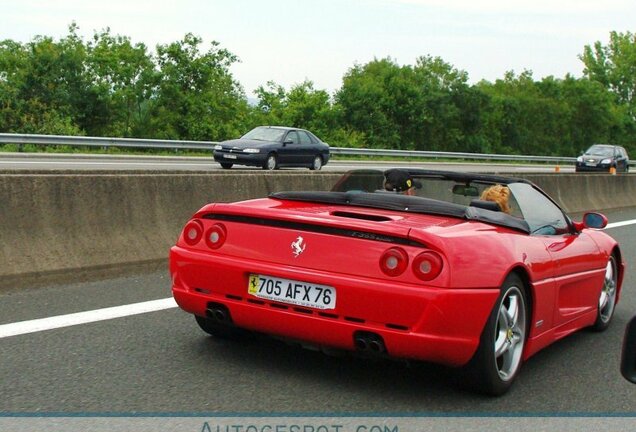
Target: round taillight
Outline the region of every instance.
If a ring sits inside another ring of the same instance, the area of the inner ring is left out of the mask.
[[[198,220],[191,220],[185,225],[183,232],[183,237],[185,241],[188,245],[192,246],[196,244],[201,240],[203,233],[203,227],[202,223]]]
[[[205,240],[208,247],[212,249],[216,249],[222,246],[225,241],[227,235],[224,225],[220,224],[215,224],[209,228],[206,232],[205,236]]]
[[[443,260],[438,253],[431,251],[427,251],[418,255],[413,261],[412,267],[414,273],[420,280],[429,281],[437,277],[440,273],[443,267]]]
[[[397,276],[403,273],[408,266],[408,257],[407,253],[403,250],[399,248],[391,248],[386,251],[382,254],[380,261],[380,266],[383,272],[389,276]]]

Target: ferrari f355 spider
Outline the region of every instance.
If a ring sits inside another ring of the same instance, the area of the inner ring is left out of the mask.
[[[466,377],[479,391],[496,396],[507,391],[517,375],[524,360],[555,341],[586,326],[601,332],[609,325],[619,298],[625,267],[618,243],[602,231],[608,221],[601,213],[586,213],[579,222],[573,220],[548,196],[530,181],[499,176],[407,169],[411,195],[388,189],[384,171],[360,170],[346,173],[329,192],[276,192],[265,198],[232,203],[214,203],[204,206],[188,221],[169,255],[173,294],[180,308],[194,315],[199,326],[208,334],[233,339],[248,331],[263,333],[317,347],[355,351],[364,354],[426,361],[461,367]],[[493,186],[506,190],[507,207],[485,199],[485,190]]]

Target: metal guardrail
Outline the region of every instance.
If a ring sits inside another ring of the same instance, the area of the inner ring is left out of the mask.
[[[205,141],[187,141],[144,139],[96,137],[74,136],[43,135],[33,134],[18,134],[0,133],[0,143],[44,145],[42,146],[55,145],[86,146],[93,147],[117,147],[140,148],[161,148],[211,150],[217,142]]]
[[[567,162],[574,163],[577,159],[573,157],[539,156],[510,155],[456,152],[422,151],[400,150],[364,149],[354,148],[332,148],[330,149],[332,154],[355,155],[374,155],[379,156],[402,157],[442,158],[457,159],[491,160],[508,161],[545,162]]]
[[[62,145],[100,147],[154,148],[162,148],[192,150],[207,150],[211,151],[218,142],[210,141],[159,140],[151,139],[117,138],[49,135],[0,133],[0,143],[47,145]],[[441,158],[475,160],[519,161],[528,162],[535,162],[572,163],[576,162],[576,157],[534,156],[474,153],[425,151],[372,149],[330,147],[331,154],[344,155],[353,155],[401,157]]]

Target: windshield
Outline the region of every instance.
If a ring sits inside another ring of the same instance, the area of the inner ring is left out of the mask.
[[[598,146],[597,145],[590,147],[586,152],[586,154],[596,156],[613,156],[614,152],[613,147],[605,146]]]
[[[245,139],[263,141],[280,141],[286,130],[276,128],[266,127],[257,127],[247,133],[240,138]]]

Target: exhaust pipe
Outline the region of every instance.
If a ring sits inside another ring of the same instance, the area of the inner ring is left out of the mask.
[[[356,348],[360,351],[367,351],[369,347],[368,340],[364,337],[359,335],[355,337],[354,338],[354,343]]]
[[[364,354],[371,355],[383,355],[387,353],[386,347],[382,337],[376,333],[363,331],[356,331],[353,337],[354,341],[354,345],[357,351]]]
[[[369,344],[369,348],[371,352],[378,353],[382,353],[385,349],[383,343],[381,343],[381,341],[376,340],[372,340]]]
[[[211,309],[211,314],[214,320],[218,322],[225,322],[227,319],[227,314],[224,310],[218,309],[213,309],[212,311]]]
[[[225,305],[217,303],[209,303],[206,311],[206,315],[212,320],[220,324],[232,324],[232,321],[230,313],[228,309]]]

